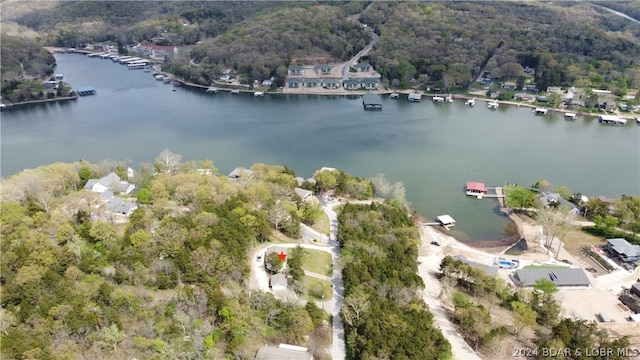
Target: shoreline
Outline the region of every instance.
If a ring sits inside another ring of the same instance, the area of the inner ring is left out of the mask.
[[[6,105],[6,109],[12,108],[13,107],[17,107],[29,105],[48,103],[59,102],[64,102],[70,100],[75,100],[80,96],[78,95],[74,95],[76,96],[60,97],[49,99],[33,100],[24,102],[14,103],[4,103],[2,104]]]

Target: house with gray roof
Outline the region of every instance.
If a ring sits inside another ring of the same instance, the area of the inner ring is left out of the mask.
[[[515,274],[511,277],[515,284],[521,287],[532,287],[537,280],[544,279],[549,280],[559,287],[589,287],[590,283],[585,273],[582,269],[566,268],[551,268],[537,269],[522,269],[516,270]]]
[[[126,216],[130,216],[133,211],[138,208],[138,204],[126,201],[119,197],[114,197],[109,199],[106,204],[109,209],[113,212]]]
[[[256,355],[255,360],[313,360],[314,358],[312,354],[308,352],[307,348],[296,346],[284,344],[280,344],[279,346],[264,346],[259,349]]]
[[[633,245],[629,243],[629,242],[622,238],[615,238],[611,239],[607,239],[606,249],[612,256],[625,263],[632,264],[640,260],[640,245]]]
[[[271,275],[270,278],[269,282],[269,286],[272,290],[277,291],[282,290],[286,290],[287,283],[287,279],[286,275],[281,273],[276,273],[278,274]]]
[[[237,181],[239,181],[245,179],[251,179],[253,176],[253,171],[249,169],[246,169],[241,167],[237,167],[231,171],[228,175],[228,177]]]
[[[288,88],[299,88],[303,83],[303,79],[301,78],[287,78],[286,80],[286,84]]]
[[[130,183],[126,181],[122,181],[120,177],[114,172],[111,173],[99,179],[89,179],[83,188],[94,192],[101,193],[106,191],[110,191],[116,193],[128,194],[135,189],[135,185]]]
[[[484,271],[490,276],[496,276],[497,274],[498,268],[491,266],[475,262],[469,260],[465,257],[461,255],[457,255],[452,257],[454,258],[452,259],[461,261],[467,264],[472,267],[474,267],[480,269]]]
[[[540,202],[543,207],[548,207],[563,206],[569,208],[569,212],[574,215],[580,215],[581,210],[572,203],[565,199],[558,193],[546,193],[542,192],[538,197]]]
[[[322,82],[322,87],[326,89],[338,89],[340,86],[340,79],[323,79]]]
[[[304,66],[296,65],[292,65],[288,67],[288,74],[291,75],[302,75],[304,72]]]
[[[294,191],[301,199],[303,201],[304,201],[312,197],[313,196],[313,192],[312,191],[300,188],[295,188]]]
[[[316,72],[321,75],[327,75],[331,74],[333,67],[332,65],[316,65],[315,68]]]
[[[365,62],[361,63],[359,63],[357,64],[351,65],[351,68],[358,72],[368,72],[371,70],[371,66],[369,63]]]
[[[305,87],[312,88],[319,86],[321,84],[321,80],[320,79],[310,78],[305,78],[303,82],[303,86]]]

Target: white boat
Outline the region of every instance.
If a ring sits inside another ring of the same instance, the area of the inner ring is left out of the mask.
[[[240,93],[240,91],[238,90],[231,90],[231,94],[234,95],[239,95]]]
[[[574,120],[575,120],[576,116],[577,116],[576,113],[566,112],[568,113],[564,113],[564,115],[565,119]]]
[[[436,95],[432,98],[433,102],[444,102],[445,98],[437,95]]]
[[[474,99],[468,99],[465,103],[465,105],[470,106],[474,106],[475,104],[475,102],[476,98],[472,98]]]
[[[156,74],[158,75],[154,75],[154,78],[159,81],[165,80],[163,79],[165,78],[164,75],[160,74]]]
[[[389,96],[389,98],[394,99],[398,99],[400,95],[397,93],[391,93]]]
[[[636,122],[639,126],[640,124],[640,117],[635,117]]]
[[[497,109],[499,106],[499,104],[497,100],[495,100],[493,101],[488,103],[487,106],[490,109]]]
[[[254,92],[254,97],[262,97],[264,96],[264,92]]]
[[[532,111],[537,115],[543,115],[547,114],[548,109],[544,108],[536,108]]]
[[[450,103],[454,101],[453,100],[452,94],[449,94],[445,99],[445,101]]]
[[[211,87],[206,90],[207,93],[218,93],[219,91],[219,89],[214,87]]]

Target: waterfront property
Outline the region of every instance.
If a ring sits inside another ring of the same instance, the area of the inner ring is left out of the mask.
[[[363,106],[365,110],[380,110],[382,109],[382,105],[381,101],[380,96],[377,95],[372,93],[367,93],[362,96],[363,102]]]
[[[624,239],[620,238],[614,238],[612,239],[608,239],[607,242],[606,249],[609,254],[620,261],[627,264],[633,264],[640,260],[640,245],[633,245]]]
[[[566,268],[556,268],[548,269],[522,269],[516,270],[515,274],[511,276],[511,278],[515,284],[521,287],[532,287],[536,282],[536,281],[544,279],[552,281],[557,287],[589,287],[590,283],[585,273],[582,269]]]
[[[497,275],[498,268],[497,268],[493,266],[483,264],[471,261],[467,259],[462,255],[456,255],[452,257],[454,260],[458,260],[463,262],[469,265],[469,266],[477,268],[483,270],[487,275],[492,276],[492,277]]]
[[[420,102],[421,100],[421,94],[415,93],[408,95],[408,101],[413,102]]]
[[[483,196],[487,194],[487,189],[484,184],[485,183],[475,182],[467,182],[466,187],[466,194],[470,196],[475,196],[479,199],[482,199]]]
[[[84,88],[80,88],[76,91],[78,95],[84,96],[89,95],[93,95],[97,94],[97,92],[94,88],[90,87],[82,87]]]
[[[626,124],[627,120],[614,115],[601,115],[597,118],[599,122],[605,124]]]
[[[102,193],[106,191],[118,192],[121,193],[128,194],[135,189],[135,185],[122,180],[115,172],[111,172],[111,173],[99,179],[89,179],[85,185],[84,188],[98,193]]]

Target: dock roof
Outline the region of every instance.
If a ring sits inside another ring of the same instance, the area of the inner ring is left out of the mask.
[[[363,95],[363,103],[366,105],[380,105],[382,104],[380,96],[376,94],[370,92]]]
[[[484,184],[485,183],[477,182],[467,182],[466,187],[467,190],[482,192],[487,192],[487,190]]]
[[[530,287],[534,285],[537,280],[546,279],[552,281],[557,287],[568,286],[589,286],[590,283],[585,273],[582,269],[566,268],[548,268],[544,269],[518,269],[513,277],[515,283],[523,287]]]
[[[444,225],[455,224],[455,220],[449,215],[441,215],[436,218],[437,221]]]

